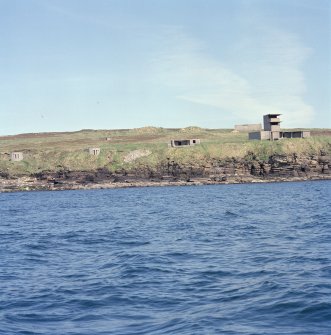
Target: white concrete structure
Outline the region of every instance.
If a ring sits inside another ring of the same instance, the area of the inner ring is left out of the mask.
[[[279,116],[282,114],[268,114],[263,116],[264,124],[264,130],[256,132],[249,132],[249,140],[278,140],[284,138],[305,138],[310,137],[310,131],[281,131],[280,126],[280,121],[281,123]]]
[[[89,154],[92,155],[96,156],[99,155],[101,150],[99,149],[101,148],[89,148]]]
[[[170,142],[170,146],[173,147],[182,147],[193,146],[197,144],[200,144],[200,139],[189,139],[175,140],[173,138]]]
[[[21,152],[12,152],[10,155],[11,160],[14,161],[19,161],[23,160],[23,153]]]

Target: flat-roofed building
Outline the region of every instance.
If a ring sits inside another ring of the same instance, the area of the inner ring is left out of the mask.
[[[306,138],[310,137],[310,131],[282,131],[281,134],[281,138]]]
[[[270,141],[278,140],[284,138],[305,138],[310,137],[310,131],[299,131],[301,130],[293,131],[281,131],[280,124],[281,121],[279,117],[282,114],[267,114],[263,116],[264,125],[264,129],[257,132],[249,132],[249,140],[272,140]]]

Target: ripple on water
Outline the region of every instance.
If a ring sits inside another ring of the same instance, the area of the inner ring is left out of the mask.
[[[303,183],[228,185],[176,188],[144,188],[112,190],[0,194],[1,212],[0,241],[0,333],[7,334],[79,335],[124,334],[234,334],[238,335],[281,334],[310,334],[329,335],[331,327],[331,243],[329,182]],[[274,195],[272,203],[266,202],[270,194]]]

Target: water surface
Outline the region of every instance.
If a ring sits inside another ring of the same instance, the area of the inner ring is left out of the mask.
[[[318,182],[230,185],[187,187],[142,188],[107,190],[40,192],[0,194],[0,334],[126,334],[331,334],[331,256],[330,181]]]

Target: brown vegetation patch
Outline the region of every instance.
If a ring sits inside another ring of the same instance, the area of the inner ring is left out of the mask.
[[[114,143],[124,143],[122,142],[129,143],[133,143],[148,142],[162,139],[163,137],[164,139],[164,135],[132,135],[128,136],[115,136],[111,137],[111,142]]]
[[[326,130],[312,130],[311,132],[311,136],[331,136],[331,130],[324,129]]]
[[[0,140],[4,140],[21,139],[42,138],[53,137],[66,135],[70,135],[78,132],[49,132],[45,133],[29,133],[13,135],[0,136]]]

